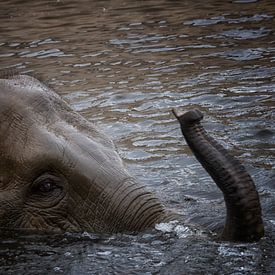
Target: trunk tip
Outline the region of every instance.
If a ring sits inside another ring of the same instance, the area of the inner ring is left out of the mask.
[[[190,124],[198,122],[203,119],[203,116],[202,112],[197,109],[195,109],[188,111],[184,113],[177,110],[178,109],[173,108],[172,111],[176,118],[177,118],[181,125]]]

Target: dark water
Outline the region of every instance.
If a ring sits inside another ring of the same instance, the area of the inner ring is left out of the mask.
[[[178,125],[170,111],[172,107],[181,107],[186,110],[196,107],[204,112],[206,129],[245,164],[252,175],[259,190],[267,232],[265,238],[257,244],[235,244],[214,242],[207,232],[190,228],[180,224],[167,224],[137,236],[119,235],[112,236],[87,234],[56,236],[40,236],[2,233],[0,244],[0,274],[239,274],[274,274],[275,270],[275,149],[274,57],[275,47],[274,26],[275,6],[274,1],[237,0],[233,1],[57,1],[9,1],[1,0],[0,5],[0,68],[16,68],[41,79],[56,90],[67,99],[73,108],[98,125],[114,139],[125,162],[133,174],[149,185],[168,206],[188,217],[199,213],[208,224],[211,219],[214,224],[224,221],[224,207],[221,194],[191,154],[181,136]]]

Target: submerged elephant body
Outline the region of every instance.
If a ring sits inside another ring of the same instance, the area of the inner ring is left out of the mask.
[[[17,229],[31,229],[41,231],[62,231],[121,232],[141,231],[157,223],[174,219],[177,215],[166,209],[156,196],[135,180],[126,170],[111,140],[91,123],[75,112],[53,91],[37,80],[28,76],[18,75],[0,79],[0,228]],[[258,195],[252,180],[237,160],[226,155],[223,159],[224,149],[212,141],[201,128],[199,121],[202,117],[198,111],[192,111],[182,115],[175,113],[179,121],[185,138],[198,159],[210,174],[224,193],[227,210],[227,220],[222,236],[223,240],[250,241],[260,240],[264,232]]]

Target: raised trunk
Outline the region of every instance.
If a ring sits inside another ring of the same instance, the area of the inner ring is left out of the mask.
[[[232,156],[219,144],[212,138],[208,136],[206,132],[201,125],[200,121],[203,117],[202,113],[197,110],[192,110],[183,114],[179,114],[174,110],[172,111],[180,123],[182,132],[189,146],[198,160],[214,180],[223,193],[227,210],[227,214],[225,226],[221,236],[221,240],[232,241],[243,241],[247,242],[258,241],[264,234],[264,228],[261,215],[261,208],[258,194],[254,182],[241,163],[237,159]]]

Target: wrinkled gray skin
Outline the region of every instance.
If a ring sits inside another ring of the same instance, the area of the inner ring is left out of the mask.
[[[71,109],[56,93],[32,77],[20,75],[2,77],[0,81],[0,228],[11,229],[29,229],[39,231],[61,232],[68,231],[77,232],[81,231],[100,232],[137,232],[153,226],[157,223],[175,219],[176,215],[167,210],[159,200],[141,184],[136,181],[126,170],[110,139],[93,125]],[[238,161],[227,155],[223,148],[208,137],[198,122],[202,117],[200,111],[192,111],[185,114],[174,112],[180,123],[185,138],[198,159],[210,174],[224,193],[227,210],[227,218],[221,239],[236,241],[258,241],[264,233],[258,195],[252,180]]]

